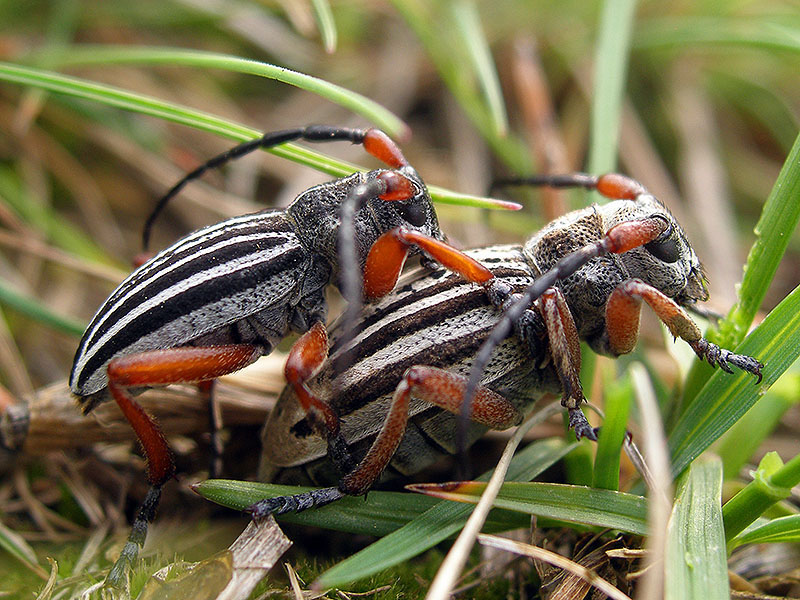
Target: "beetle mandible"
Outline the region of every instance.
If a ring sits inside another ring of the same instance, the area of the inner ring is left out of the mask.
[[[78,347],[70,377],[70,387],[85,412],[113,397],[137,434],[146,455],[150,489],[134,521],[133,530],[112,577],[118,579],[121,566],[135,557],[158,503],[161,488],[174,472],[170,448],[153,419],[136,403],[131,392],[151,386],[208,381],[240,369],[270,351],[287,333],[324,330],[327,308],[323,291],[329,282],[336,283],[356,307],[348,314],[357,314],[361,291],[361,269],[371,248],[379,255],[382,246],[391,245],[392,261],[385,267],[401,269],[404,258],[417,244],[440,243],[443,238],[426,186],[392,140],[380,130],[313,126],[270,133],[213,158],[184,177],[160,200],[145,227],[145,244],[154,218],[165,204],[189,182],[209,170],[252,151],[299,139],[312,142],[347,141],[361,145],[390,168],[355,174],[313,187],[300,195],[284,210],[267,210],[235,218],[195,231],[154,256],[122,282],[95,314]],[[289,382],[310,411],[318,416],[333,431],[339,422],[328,406],[305,394],[305,381],[320,358],[304,337],[295,350]],[[369,296],[382,295],[366,278],[365,289]],[[379,273],[385,261],[377,260]],[[403,259],[397,261],[398,244]]]
[[[731,364],[761,379],[762,365],[752,357],[732,353],[705,340],[684,308],[708,298],[702,267],[682,229],[670,212],[638,183],[622,175],[574,175],[527,178],[525,183],[593,188],[614,201],[572,212],[551,222],[521,246],[497,246],[468,252],[448,265],[463,276],[440,269],[433,272],[418,271],[379,302],[365,308],[351,341],[340,326],[333,327],[330,358],[308,384],[308,391],[333,408],[343,423],[337,430],[318,436],[291,387],[286,387],[266,425],[263,436],[262,474],[292,477],[300,466],[315,485],[337,485],[297,495],[264,500],[248,509],[255,517],[299,510],[330,502],[346,495],[364,495],[387,467],[403,476],[415,472],[445,452],[454,453],[459,447],[454,420],[470,394],[470,373],[479,372],[468,415],[473,422],[467,441],[474,441],[486,428],[503,429],[519,423],[525,410],[545,392],[559,392],[577,437],[597,437],[579,407],[585,400],[580,380],[580,340],[585,340],[595,352],[616,356],[630,352],[637,341],[641,301],[646,302],[674,336],[685,340],[700,358],[731,373]],[[322,340],[323,332],[312,330],[305,336],[318,336]]]

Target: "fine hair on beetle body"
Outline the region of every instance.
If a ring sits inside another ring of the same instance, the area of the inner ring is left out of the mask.
[[[705,340],[685,309],[708,298],[702,266],[685,234],[670,212],[638,183],[622,175],[571,175],[528,178],[514,183],[593,188],[613,201],[568,213],[545,226],[521,246],[496,246],[463,253],[433,272],[418,271],[378,302],[365,308],[351,337],[349,326],[333,326],[330,356],[305,389],[321,403],[330,406],[342,422],[338,429],[320,433],[290,387],[285,389],[267,423],[263,435],[262,474],[288,481],[300,470],[305,481],[332,486],[295,495],[266,499],[247,509],[256,517],[301,510],[368,491],[386,469],[404,476],[419,470],[443,453],[455,453],[487,428],[502,429],[518,424],[531,405],[547,392],[559,393],[577,437],[597,438],[579,406],[586,400],[579,380],[581,339],[596,352],[616,357],[631,351],[637,342],[641,302],[645,301],[674,336],[688,343],[699,357],[730,373],[732,365],[761,379],[762,364],[752,357],[732,353]],[[465,414],[472,423],[462,441],[453,415]]]
[[[134,429],[147,457],[147,475],[151,488],[135,520],[129,541],[109,576],[109,583],[121,585],[126,565],[135,557],[157,506],[161,487],[174,473],[171,450],[157,425],[132,396],[147,387],[177,383],[197,383],[210,399],[213,379],[240,369],[267,353],[290,332],[307,333],[295,345],[285,375],[320,428],[332,432],[338,425],[336,414],[305,393],[305,381],[325,359],[327,306],[324,295],[327,284],[335,283],[352,306],[343,319],[351,324],[358,313],[362,295],[362,271],[369,252],[387,246],[391,260],[374,263],[363,283],[367,297],[384,295],[383,279],[396,280],[407,255],[433,244],[431,252],[452,250],[445,244],[426,186],[392,140],[381,131],[319,126],[312,126],[275,132],[236,147],[208,161],[184,177],[162,197],[145,225],[145,247],[151,226],[162,208],[188,183],[210,170],[255,150],[294,140],[314,142],[347,141],[358,144],[388,166],[381,169],[351,175],[309,188],[284,210],[272,209],[232,218],[190,233],[143,264],[121,283],[96,313],[79,344],[70,377],[70,387],[85,413],[106,400],[114,399]]]

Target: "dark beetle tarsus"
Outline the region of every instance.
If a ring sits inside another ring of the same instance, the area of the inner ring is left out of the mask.
[[[760,383],[763,377],[761,369],[765,366],[754,358],[749,356],[736,354],[704,339],[701,339],[691,345],[698,357],[705,360],[713,367],[717,366],[724,371],[728,373],[734,373],[729,365],[733,365],[744,371],[752,374],[757,378],[756,384]]]
[[[335,487],[314,490],[290,496],[283,496],[265,499],[258,502],[245,509],[254,519],[260,519],[270,515],[279,515],[287,513],[297,513],[313,507],[323,506],[342,498],[345,494]]]

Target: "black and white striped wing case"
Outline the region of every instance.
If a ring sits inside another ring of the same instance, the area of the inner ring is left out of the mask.
[[[311,257],[302,247],[292,227],[282,212],[270,210],[230,219],[194,232],[158,254],[131,274],[102,305],[88,327],[77,350],[70,378],[70,388],[87,411],[107,397],[107,364],[114,358],[139,352],[188,345],[251,343],[263,348],[265,354],[287,334],[292,321],[304,318],[294,314],[300,296],[317,286],[320,304],[310,309],[325,312],[322,290],[329,277],[327,264],[313,265]]]
[[[395,290],[377,303],[366,307],[349,347],[348,367],[342,369],[341,327],[331,327],[331,355],[320,372],[309,384],[313,391],[332,405],[342,418],[342,431],[355,458],[360,459],[380,428],[396,387],[406,369],[414,365],[430,365],[467,375],[476,353],[499,319],[499,314],[489,302],[484,289],[440,268],[432,272],[421,268],[404,275]],[[325,441],[312,432],[294,394],[286,387],[264,429],[261,476],[294,483],[308,481],[320,485],[335,483],[338,478],[333,468],[324,460],[327,450]],[[532,357],[527,348],[513,336],[497,348],[481,382],[523,407],[531,404],[546,391],[559,391],[558,379],[550,368],[538,369],[542,357]],[[418,399],[413,399],[410,408],[411,417],[408,429],[388,469],[404,475],[417,471],[446,453],[453,453],[455,448],[455,425],[453,416]],[[519,246],[496,246],[467,252],[510,284],[516,291],[524,289],[534,279]],[[485,427],[473,424],[469,439],[473,441],[485,432]],[[283,471],[285,467],[301,467],[304,473]]]

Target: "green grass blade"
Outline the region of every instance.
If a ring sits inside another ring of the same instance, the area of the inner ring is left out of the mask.
[[[565,481],[571,484],[581,486],[591,486],[594,477],[593,474],[594,448],[591,447],[590,442],[586,440],[567,456],[564,461]]]
[[[428,185],[428,190],[435,202],[442,204],[447,204],[480,208],[494,209],[517,210],[523,206],[515,202],[454,192],[435,186]]]
[[[790,371],[797,371],[800,366],[796,364],[793,368],[777,381],[770,389],[723,437],[713,450],[723,461],[724,480],[729,480],[737,477],[742,468],[768,438],[788,409],[800,401],[796,391],[800,388],[800,373]]]
[[[755,525],[733,539],[731,543],[731,548],[746,544],[773,543],[800,543],[800,515],[790,515],[771,520],[765,523]]]
[[[471,506],[445,502],[439,503],[399,530],[381,539],[323,573],[317,581],[318,586],[322,588],[335,587],[370,575],[412,558],[451,536],[462,528],[472,510]],[[533,443],[518,453],[512,461],[508,473],[508,479],[531,479],[553,464],[574,448],[575,444],[567,445],[562,440],[550,439]],[[489,473],[482,478],[488,479]]]
[[[781,23],[773,17],[765,18],[691,17],[652,19],[641,23],[637,28],[633,44],[638,48],[654,49],[673,48],[685,52],[687,48],[701,45],[717,51],[729,52],[731,47],[757,49],[771,52],[778,51],[800,52],[800,39],[797,24],[787,24],[785,17]]]
[[[0,522],[0,549],[6,552],[43,579],[47,579],[47,574],[42,567],[38,565],[36,553],[24,539],[18,534]]]
[[[493,59],[482,27],[480,23],[480,17],[474,2],[466,0],[457,0],[452,6],[455,26],[462,39],[466,53],[475,72],[486,103],[491,126],[496,136],[502,137],[508,134],[508,120],[501,88]]]
[[[495,507],[559,520],[591,525],[630,532],[639,535],[645,535],[647,531],[646,499],[642,496],[609,490],[604,490],[583,486],[536,482],[506,482],[502,487],[494,503]],[[481,482],[462,482],[452,489],[425,491],[437,497],[460,502],[476,503],[487,485]]]
[[[532,161],[526,144],[516,136],[499,136],[494,128],[485,103],[482,96],[476,92],[472,70],[463,68],[465,64],[472,64],[461,41],[453,36],[452,26],[443,28],[438,24],[447,22],[451,14],[443,8],[443,4],[427,2],[420,0],[392,0],[392,4],[413,30],[424,47],[430,60],[435,64],[438,73],[473,125],[481,134],[497,156],[514,172],[520,174],[527,174],[531,172]]]
[[[249,140],[259,136],[261,132],[213,115],[117,88],[48,71],[0,62],[0,80],[59,93],[178,123],[220,135],[238,142]],[[267,150],[273,154],[304,165],[335,177],[343,177],[365,168],[339,160],[303,146],[289,143]],[[431,197],[437,202],[482,208],[519,208],[515,203],[500,203],[496,200],[448,191],[435,186],[429,186]]]
[[[346,497],[329,505],[300,513],[280,515],[279,521],[313,526],[363,535],[383,536],[391,533],[441,502],[428,496],[398,492],[371,491],[366,498]],[[218,479],[209,479],[193,486],[194,491],[206,499],[235,510],[243,510],[261,499],[305,492],[314,488],[265,483]],[[570,449],[559,440],[534,446],[536,462],[531,460],[531,451],[521,456],[528,459],[522,474],[527,477],[533,470],[534,476],[563,456]],[[519,524],[519,519],[509,521],[508,515],[499,519],[489,519],[490,527],[496,530],[502,525]]]
[[[321,38],[326,52],[331,53],[335,52],[337,45],[337,32],[330,3],[326,0],[311,0],[316,22],[319,29]]]
[[[367,97],[322,79],[272,64],[223,54],[176,48],[167,48],[124,46],[99,46],[69,46],[54,54],[33,55],[34,60],[47,60],[49,66],[77,66],[127,64],[148,65],[156,64],[163,65],[189,67],[200,69],[216,69],[253,75],[279,81],[318,95],[348,110],[360,115],[390,135],[405,140],[410,134],[408,127],[400,118]]]
[[[719,331],[708,330],[707,338],[725,348],[730,348],[739,344],[749,328],[760,306],[800,219],[800,204],[797,200],[800,195],[800,136],[798,136],[781,170],[763,209],[755,229],[756,239],[747,258],[742,282],[738,289],[739,300],[719,326]],[[690,371],[684,393],[684,403],[688,404],[711,375],[710,367],[696,362]],[[766,357],[756,354],[751,354],[765,363]]]
[[[592,487],[618,491],[619,485],[619,474],[621,451],[627,431],[628,418],[633,392],[633,387],[630,377],[627,373],[623,379],[612,379],[612,372],[609,370],[604,379],[605,415],[598,437],[597,450],[594,463]]]
[[[420,502],[415,494],[375,491],[368,494],[367,498],[346,497],[329,505],[300,513],[282,515],[278,518],[281,522],[296,523],[363,535],[384,536],[401,527],[436,504],[436,500],[427,498]],[[294,494],[307,491],[313,488],[228,480],[207,480],[194,486],[194,490],[206,499],[235,510],[243,510],[263,498]]]
[[[38,299],[19,292],[4,279],[0,277],[0,304],[28,317],[48,327],[58,330],[75,337],[80,337],[86,328],[86,324],[58,314],[45,305]]]
[[[800,482],[800,454],[796,455],[784,465],[777,453],[773,451],[768,453],[762,458],[751,482],[730,499],[723,507],[723,515],[726,537],[729,541],[754,522],[773,506],[791,495],[792,488]]]
[[[97,83],[48,71],[0,62],[0,80],[37,88],[96,102],[113,107],[159,118],[223,136],[238,142],[249,140],[259,136],[260,132],[204,112],[191,109],[144,95]],[[338,177],[344,176],[360,169],[354,165],[340,161],[295,144],[285,144],[268,150],[274,154]]]
[[[628,59],[636,4],[636,0],[605,0],[603,7],[595,55],[594,79],[592,95],[590,144],[587,168],[590,173],[605,173],[616,170],[621,110],[626,80]]]
[[[670,600],[729,600],[729,591],[726,552],[720,502],[722,487],[722,465],[718,458],[693,462],[678,491],[669,525],[668,532],[665,572],[667,576],[665,583],[665,599]]]
[[[764,363],[763,380],[759,386],[754,385],[752,376],[742,373],[730,375],[719,370],[712,376],[678,421],[669,439],[673,476],[677,476],[696,458],[736,422],[757,400],[797,359],[800,354],[800,286],[793,290],[735,350],[738,353],[757,357]]]
[[[756,239],[747,258],[743,280],[739,289],[739,302],[731,311],[720,329],[721,334],[720,343],[731,344],[737,343],[743,339],[763,301],[764,297],[800,219],[800,136],[798,136],[789,154],[766,202],[754,231]]]

